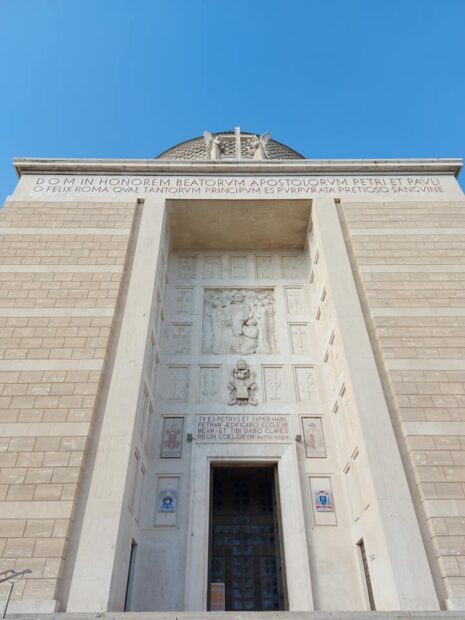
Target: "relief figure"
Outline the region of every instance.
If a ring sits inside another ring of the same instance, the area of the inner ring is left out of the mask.
[[[273,353],[276,347],[274,331],[274,306],[273,291],[267,290],[229,289],[231,290],[210,290],[205,292],[204,309],[204,324],[203,347],[205,353],[226,354],[234,353],[244,355],[256,353]]]
[[[237,404],[241,405],[245,405],[249,404],[254,405],[258,404],[255,394],[256,388],[256,384],[252,378],[252,374],[245,360],[239,360],[233,370],[233,379],[228,384],[228,388],[230,392],[229,405],[233,405]]]

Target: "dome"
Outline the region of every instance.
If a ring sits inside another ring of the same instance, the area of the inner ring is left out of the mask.
[[[158,155],[154,159],[167,160],[210,160],[214,159],[229,160],[251,160],[255,159],[276,160],[305,159],[298,152],[279,142],[269,138],[267,134],[260,135],[249,132],[242,132],[237,127],[235,131],[229,131],[213,133],[205,132],[207,138],[200,136],[175,145]],[[254,156],[254,149],[252,145],[259,139],[263,140],[265,156]],[[220,146],[216,156],[212,156],[208,146],[208,141],[213,138],[219,140]]]

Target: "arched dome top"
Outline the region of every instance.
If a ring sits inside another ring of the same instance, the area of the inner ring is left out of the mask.
[[[155,159],[166,160],[209,160],[213,159],[230,160],[251,160],[255,159],[276,160],[304,159],[304,157],[291,148],[275,140],[266,138],[265,145],[265,157],[254,157],[254,145],[260,138],[260,134],[241,131],[237,127],[235,131],[226,131],[207,134],[213,138],[218,138],[220,146],[217,157],[212,157],[208,145],[208,138],[201,136],[180,143],[159,154]]]

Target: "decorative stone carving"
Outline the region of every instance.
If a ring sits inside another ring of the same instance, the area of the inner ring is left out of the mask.
[[[298,288],[293,288],[289,287],[285,289],[286,293],[287,311],[291,314],[299,314],[303,312],[303,294],[302,289]]]
[[[269,279],[274,277],[274,272],[272,258],[271,256],[256,256],[256,274],[258,279]]]
[[[178,261],[178,271],[177,275],[180,280],[189,280],[195,278],[195,256],[179,256]]]
[[[277,401],[282,400],[283,376],[283,371],[282,367],[264,367],[263,370],[264,381],[266,400],[269,401]]]
[[[296,256],[282,256],[282,267],[283,277],[289,279],[297,279],[301,277],[301,259]]]
[[[220,279],[222,276],[222,256],[206,256],[204,260],[204,277],[207,279]]]
[[[265,133],[255,137],[251,142],[249,146],[250,153],[252,154],[254,160],[262,160],[267,159],[267,145],[269,141],[270,137],[270,132]]]
[[[183,433],[184,417],[165,417],[163,420],[163,427],[161,455],[161,458],[180,458],[182,454]]]
[[[169,399],[178,401],[187,402],[188,397],[189,379],[189,371],[188,367],[174,366],[169,368],[170,372],[169,381]]]
[[[242,279],[247,277],[248,265],[248,261],[247,256],[231,256],[230,262],[231,270],[231,278],[235,278]]]
[[[290,324],[289,329],[290,330],[291,348],[293,354],[299,355],[307,353],[307,341],[308,337],[307,332],[307,324]]]
[[[221,154],[221,159],[244,160],[248,160],[252,159],[254,154],[250,148],[250,143],[257,140],[257,135],[246,132],[241,132],[239,127],[235,127],[234,132],[230,131],[215,135],[222,140],[224,150]],[[175,161],[180,160],[184,161],[189,160],[204,160],[206,156],[207,145],[205,133],[210,134],[204,131],[204,135],[181,143],[168,149],[156,157],[156,159],[171,160]],[[266,151],[267,159],[278,160],[287,160],[304,159],[301,155],[289,147],[273,140],[269,139]]]
[[[210,160],[215,160],[220,159],[221,155],[225,150],[223,142],[219,136],[213,136],[209,131],[204,131],[203,135],[205,141],[207,154]]]
[[[203,353],[248,355],[253,353],[271,354],[276,350],[274,319],[274,298],[272,290],[256,289],[211,289],[205,291],[204,302],[204,320]]]
[[[176,291],[176,311],[184,313],[191,313],[192,311],[193,293],[193,289],[185,288],[177,288]]]
[[[317,417],[304,417],[302,420],[302,424],[306,456],[308,458],[326,458],[326,449],[324,439],[322,424],[322,419]]]
[[[191,324],[182,324],[178,323],[171,325],[171,330],[169,346],[169,353],[174,355],[179,354],[189,354],[190,350],[191,334]]]
[[[200,367],[200,398],[201,402],[211,402],[218,398],[219,390],[219,367],[207,367]]]
[[[250,370],[246,361],[241,359],[236,364],[236,368],[233,369],[233,379],[228,384],[228,388],[230,392],[229,405],[245,405],[249,404],[254,405],[258,404],[255,394],[256,388],[256,384],[253,380],[251,370]]]
[[[298,400],[303,401],[309,401],[317,399],[315,382],[314,377],[314,369],[311,367],[296,367],[295,372],[297,387]]]

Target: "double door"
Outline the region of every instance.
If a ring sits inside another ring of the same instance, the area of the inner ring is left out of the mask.
[[[275,469],[271,467],[214,467],[212,473],[210,547],[209,551],[210,571],[209,584],[224,584],[225,611],[267,611],[284,609],[283,581],[279,538],[278,509],[275,482]]]

